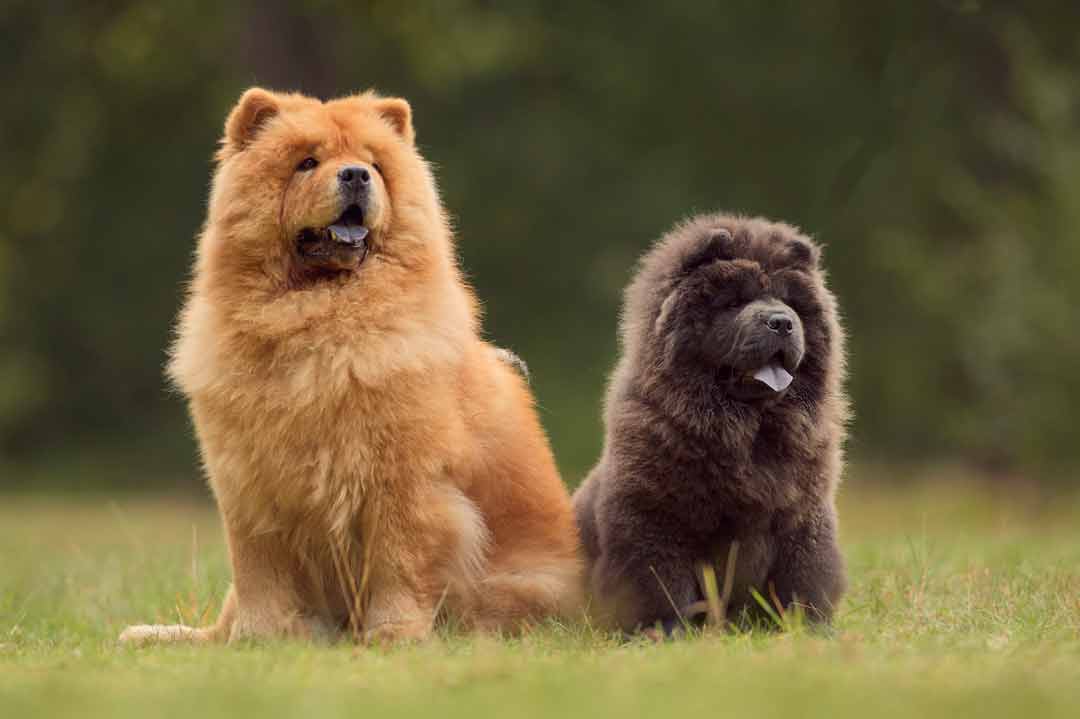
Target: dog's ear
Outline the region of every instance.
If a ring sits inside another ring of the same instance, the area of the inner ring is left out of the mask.
[[[411,144],[415,143],[415,132],[412,121],[412,112],[409,103],[401,98],[378,98],[374,104],[375,109],[379,116],[388,122],[393,128],[407,143]]]
[[[225,126],[225,135],[222,142],[224,152],[234,153],[241,151],[248,146],[265,126],[268,121],[280,112],[279,102],[274,93],[259,87],[252,87],[245,92],[228,116]]]
[[[713,227],[704,231],[699,240],[683,258],[679,265],[679,274],[689,274],[701,267],[718,260],[730,260],[736,258],[735,241],[731,231],[722,227]]]
[[[820,248],[806,237],[798,236],[778,240],[779,248],[774,255],[772,264],[776,267],[809,270],[814,270],[819,267],[820,259]]]

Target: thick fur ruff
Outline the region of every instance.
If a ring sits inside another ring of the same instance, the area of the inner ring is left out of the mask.
[[[367,93],[330,102],[249,89],[228,119],[188,299],[182,312],[168,373],[188,398],[208,477],[227,531],[234,582],[215,627],[131,627],[123,637],[131,641],[333,635],[349,628],[372,642],[428,637],[439,610],[466,627],[510,632],[547,616],[573,614],[580,603],[580,558],[572,511],[524,378],[480,337],[477,302],[458,270],[450,231],[430,170],[416,149],[408,103]],[[364,253],[333,245],[333,262],[320,255],[303,255],[297,238],[330,237],[321,230],[342,214],[343,167],[368,184],[359,202],[367,235]]]
[[[637,276],[627,289],[621,327],[622,355],[609,386],[605,412],[606,442],[601,458],[573,499],[585,551],[593,600],[605,618],[628,632],[660,621],[669,623],[703,600],[703,567],[712,565],[722,585],[731,545],[739,543],[727,612],[729,619],[755,609],[751,588],[778,604],[781,612],[798,602],[811,620],[829,620],[845,586],[843,563],[837,547],[834,497],[840,476],[848,406],[842,387],[844,372],[843,336],[833,295],[826,289],[817,246],[790,225],[735,216],[710,215],[693,218],[666,235],[644,256]],[[732,395],[730,357],[753,350],[744,323],[748,302],[785,311],[795,334],[779,356],[798,367],[787,390],[769,401],[746,401]]]

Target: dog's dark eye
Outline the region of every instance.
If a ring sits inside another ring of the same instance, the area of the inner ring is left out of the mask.
[[[317,167],[319,163],[317,159],[313,157],[307,157],[297,165],[297,171],[309,171]]]
[[[383,171],[381,167],[378,162],[374,162],[373,161],[372,166],[381,176],[383,173]]]

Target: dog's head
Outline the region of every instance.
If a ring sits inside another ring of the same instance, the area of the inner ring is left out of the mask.
[[[245,92],[226,120],[209,209],[209,225],[219,230],[212,239],[214,246],[207,248],[223,266],[257,284],[260,278],[285,288],[304,288],[325,280],[347,282],[364,274],[375,257],[394,264],[419,265],[449,249],[437,247],[449,241],[430,170],[415,148],[410,106],[405,100],[366,93],[325,102],[296,94],[281,94],[255,87]]]
[[[737,402],[757,404],[779,401],[796,385],[810,390],[821,383],[828,368],[836,332],[834,300],[826,289],[819,265],[819,248],[792,226],[736,216],[714,215],[695,218],[666,235],[645,257],[637,279],[628,290],[623,338],[628,350],[639,355],[639,366],[664,372],[670,381],[703,373],[715,378],[712,386],[717,393]]]

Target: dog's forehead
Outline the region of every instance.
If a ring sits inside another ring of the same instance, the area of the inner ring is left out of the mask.
[[[339,132],[321,104],[313,103],[297,103],[284,109],[278,122],[268,129],[267,135],[271,144],[274,149],[288,148],[301,149],[332,148],[338,141]]]
[[[758,285],[763,287],[767,285],[768,277],[762,265],[756,260],[744,258],[737,258],[729,260],[718,260],[708,266],[709,271],[714,279],[722,282],[743,285]]]
[[[345,138],[360,139],[372,137],[380,138],[392,134],[391,130],[385,120],[381,118],[371,98],[365,96],[339,99],[325,105],[326,113],[333,124]]]
[[[330,103],[303,103],[290,108],[284,114],[284,121],[278,128],[280,139],[291,145],[310,146],[330,155],[358,149],[368,144],[381,142],[389,132],[370,106],[360,99],[336,100]]]

